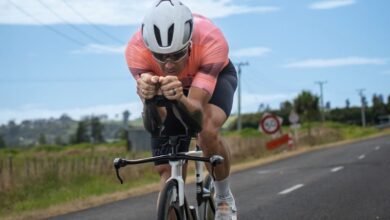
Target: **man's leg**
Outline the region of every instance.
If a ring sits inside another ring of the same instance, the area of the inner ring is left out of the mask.
[[[198,138],[199,145],[206,156],[218,155],[223,156],[224,160],[223,164],[217,166],[215,170],[216,180],[222,180],[229,176],[230,170],[230,153],[228,148],[221,138],[219,133],[220,129],[226,120],[226,115],[224,111],[220,108],[212,104],[207,104],[204,110],[203,121],[203,128]]]
[[[215,200],[217,207],[215,219],[221,219],[232,220],[237,219],[237,212],[234,199],[230,189],[230,183],[229,179],[230,171],[230,152],[228,147],[219,134],[220,129],[227,118],[225,112],[220,108],[212,104],[208,104],[204,110],[203,121],[203,128],[198,138],[201,148],[206,156],[219,155],[224,157],[224,162],[215,168],[215,173],[216,179],[214,183],[215,185]],[[209,173],[210,171],[210,167],[208,167]]]

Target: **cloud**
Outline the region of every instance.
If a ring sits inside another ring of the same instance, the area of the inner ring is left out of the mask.
[[[237,50],[230,52],[230,55],[233,57],[253,57],[264,56],[270,52],[271,52],[271,49],[263,47],[255,47],[251,48],[245,48]]]
[[[86,53],[91,54],[124,54],[125,49],[125,45],[108,45],[92,44],[88,44],[82,48],[71,52],[77,54],[82,54]]]
[[[110,25],[139,25],[145,13],[152,5],[156,1],[152,0],[145,0],[141,1],[133,0],[109,0],[90,0],[86,1],[72,0],[44,0],[36,1],[14,0],[0,1],[0,24],[19,24],[30,25],[51,24],[57,24],[64,23],[63,18],[66,22],[74,24],[89,24],[90,21],[95,24]],[[235,3],[231,0],[199,0],[195,1],[187,0],[183,0],[183,3],[187,4],[193,12],[202,14],[211,18],[220,18],[238,14],[257,13],[268,13],[278,11],[280,8],[273,6],[251,6]],[[54,15],[51,11],[55,11]]]
[[[345,58],[323,59],[311,59],[293,62],[290,63],[285,66],[287,68],[319,68],[338,67],[343,66],[364,65],[382,65],[387,63],[389,59],[381,58],[375,58],[353,57],[347,57]]]
[[[310,10],[311,9],[318,10],[323,10],[330,9],[347,6],[355,4],[357,2],[354,0],[326,0],[328,1],[323,1],[315,2],[309,5]]]
[[[10,120],[14,120],[19,123],[20,122],[27,119],[47,119],[51,117],[57,118],[61,116],[62,114],[66,114],[74,119],[80,119],[85,116],[98,115],[106,115],[112,119],[119,117],[118,119],[121,119],[123,111],[128,110],[131,114],[129,119],[133,119],[141,117],[142,107],[141,101],[135,102],[119,104],[103,105],[92,106],[83,108],[78,107],[58,110],[45,108],[41,105],[33,104],[23,106],[17,109],[0,109],[0,124],[6,124]]]

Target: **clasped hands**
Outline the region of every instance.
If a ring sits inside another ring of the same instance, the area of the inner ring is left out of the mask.
[[[150,73],[143,73],[137,81],[137,94],[143,99],[150,99],[157,95],[161,95],[165,96],[168,100],[179,100],[183,95],[183,90],[182,83],[179,81],[177,76],[157,76]]]

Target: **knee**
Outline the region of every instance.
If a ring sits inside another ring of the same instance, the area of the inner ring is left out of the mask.
[[[202,130],[199,134],[199,141],[202,147],[203,146],[204,146],[214,142],[218,140],[219,130],[219,129],[212,126],[204,126]]]
[[[167,179],[169,178],[170,174],[170,166],[167,164],[162,164],[164,165],[159,165],[155,166],[155,169],[159,174],[161,178],[166,180]]]

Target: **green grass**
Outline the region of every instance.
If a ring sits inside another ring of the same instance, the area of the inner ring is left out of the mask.
[[[222,134],[224,136],[230,136],[247,137],[259,137],[264,135],[259,131],[257,129],[249,128],[245,128],[240,131],[223,131]]]
[[[15,188],[9,191],[0,192],[0,216],[31,210],[49,207],[50,206],[87,198],[92,195],[97,196],[118,191],[124,191],[129,189],[136,188],[149,183],[158,182],[159,176],[151,169],[146,172],[144,172],[142,178],[132,179],[133,180],[127,179],[123,185],[119,183],[114,174],[110,177],[104,176],[82,175],[78,175],[67,181],[61,181],[57,174],[50,173],[26,186]]]
[[[57,205],[94,196],[124,191],[149,184],[158,182],[159,176],[153,171],[153,164],[149,164],[147,168],[140,168],[138,177],[133,179],[125,178],[125,182],[122,186],[116,178],[113,168],[111,173],[102,175],[82,174],[76,174],[66,178],[58,176],[58,173],[48,172],[41,176],[32,178],[26,181],[22,181],[13,188],[8,190],[0,190],[0,217],[9,215],[13,215],[20,212],[46,208],[53,205]],[[75,159],[86,160],[94,156],[100,157],[105,156],[112,158],[119,156],[131,158],[141,158],[150,156],[150,152],[143,152],[134,154],[130,154],[125,151],[124,142],[98,145],[83,144],[61,147],[50,146],[36,147],[28,149],[20,150],[0,149],[0,159],[7,161],[8,155],[14,157],[15,167],[23,170],[24,166],[21,162],[25,158],[48,157],[52,159],[61,158],[63,162],[72,161]],[[334,130],[341,134],[342,139],[352,139],[366,136],[377,133],[377,130],[373,128],[365,128],[337,123],[326,122],[325,124],[317,123],[311,123],[311,128],[323,126],[323,127]],[[231,132],[222,132],[225,137],[239,137],[243,138],[252,137],[268,137],[268,135],[262,134],[258,130],[245,128],[239,132],[235,131]],[[260,158],[252,155],[247,155],[234,163],[245,162]],[[303,133],[307,132],[308,127],[306,123],[299,130]],[[275,154],[276,152],[265,151],[260,157]],[[288,131],[288,127],[283,127],[284,134]],[[126,173],[125,169],[121,170],[122,175]]]

